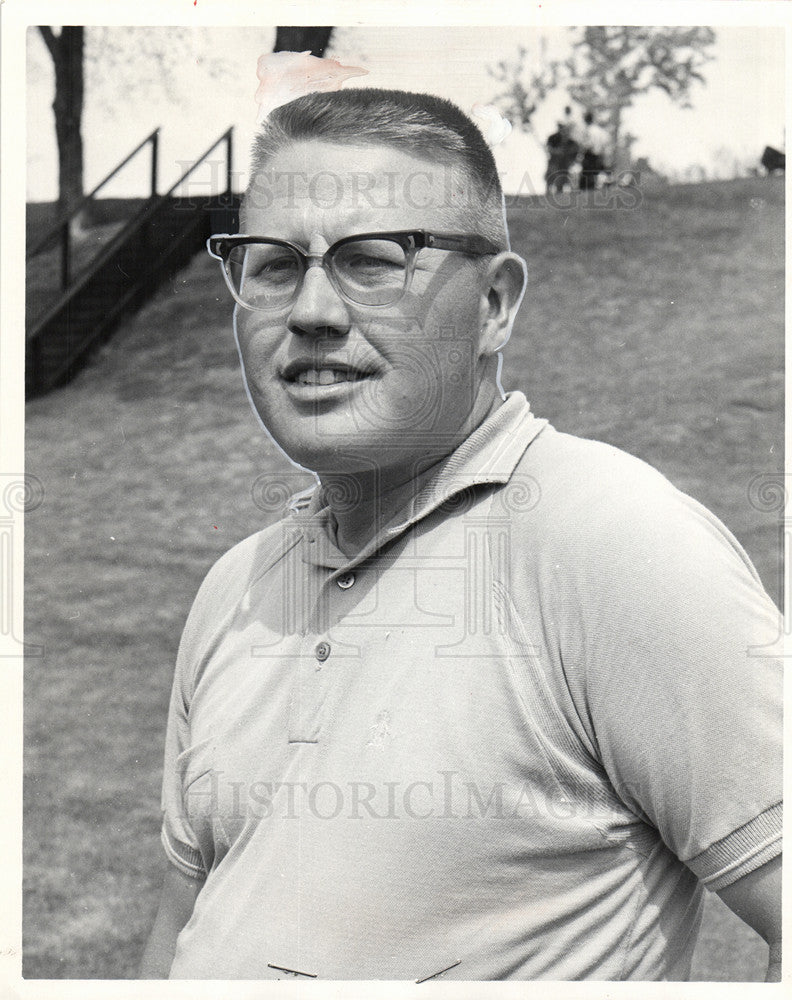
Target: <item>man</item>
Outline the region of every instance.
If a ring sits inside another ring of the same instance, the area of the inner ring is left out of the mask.
[[[163,795],[163,844],[171,862],[142,974],[178,978],[462,979],[654,979],[686,977],[706,885],[777,947],[780,924],[779,670],[773,660],[746,652],[773,640],[778,616],[738,544],[712,516],[646,465],[608,446],[563,435],[532,414],[522,393],[501,397],[497,365],[525,287],[525,264],[509,250],[500,186],[491,154],[473,124],[448,101],[395,91],[353,90],[302,97],[273,112],[258,139],[238,236],[210,240],[236,301],[235,330],[250,401],[271,436],[294,462],[317,473],[321,485],[284,520],[236,546],[212,569],[195,602],[180,647],[170,711]]]
[[[561,192],[572,189],[572,169],[576,163],[580,148],[578,141],[578,131],[570,106],[565,106],[563,119],[557,122],[557,130],[548,137],[546,144],[546,150],[548,154],[548,162],[545,174],[546,187],[548,194]]]

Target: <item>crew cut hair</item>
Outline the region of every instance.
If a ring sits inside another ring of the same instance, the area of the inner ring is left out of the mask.
[[[479,232],[504,249],[508,248],[503,193],[494,158],[481,133],[473,121],[454,104],[446,99],[423,93],[371,88],[351,88],[332,92],[313,92],[278,107],[269,114],[253,142],[251,161],[251,179],[245,201],[251,198],[257,174],[266,169],[267,162],[282,150],[297,142],[316,140],[339,144],[389,146],[432,162],[459,168],[472,191],[466,203]]]

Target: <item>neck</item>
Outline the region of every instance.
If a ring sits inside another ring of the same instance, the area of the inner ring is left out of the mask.
[[[380,470],[340,476],[329,475],[321,477],[322,485],[337,526],[336,544],[340,550],[349,556],[356,554],[397,514],[433,475],[445,456],[415,475],[411,474],[413,470]]]
[[[471,414],[471,420],[446,449],[436,454],[423,453],[411,463],[393,467],[376,467],[354,472],[337,473],[329,472],[319,474],[327,502],[333,513],[337,526],[336,544],[345,555],[352,556],[361,550],[433,477],[444,460],[491,414],[501,405],[502,401],[498,396],[484,414]]]

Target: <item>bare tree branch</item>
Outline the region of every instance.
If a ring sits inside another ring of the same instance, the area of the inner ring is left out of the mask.
[[[58,44],[58,39],[53,32],[51,27],[47,26],[39,26],[38,29],[53,59],[57,58]]]
[[[489,74],[506,88],[493,98],[493,103],[511,123],[521,126],[526,132],[532,129],[532,118],[540,103],[557,84],[558,80],[559,64],[554,61],[543,61],[538,65],[532,64],[527,49],[520,45],[516,61],[501,60],[493,67],[488,68]]]
[[[146,87],[166,93],[174,104],[183,99],[179,91],[180,78],[173,68],[199,65],[204,76],[219,76],[228,70],[228,63],[215,50],[207,35],[197,40],[194,32],[185,28],[102,27],[63,26],[59,33],[50,26],[39,26],[39,31],[52,59],[56,80],[54,107],[59,156],[59,200],[63,208],[80,200],[82,193],[83,157],[81,127],[84,94],[91,91],[95,101],[115,110],[127,96],[134,80],[136,98],[145,100]],[[330,42],[333,27],[298,27],[278,27],[275,49],[308,50],[321,56]],[[265,48],[272,45],[271,27],[263,41]]]

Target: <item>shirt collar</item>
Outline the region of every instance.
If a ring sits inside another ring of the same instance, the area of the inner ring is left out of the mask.
[[[366,559],[385,543],[389,542],[455,495],[478,485],[507,483],[526,448],[548,422],[534,416],[523,392],[509,392],[500,407],[491,415],[454,451],[439,465],[434,474],[395,517],[353,558],[346,555],[335,545],[335,520],[329,506],[325,503],[321,487],[317,488],[304,508],[295,512],[294,517],[305,542],[302,557],[305,562],[334,569],[347,568]]]

